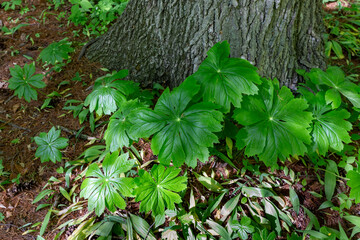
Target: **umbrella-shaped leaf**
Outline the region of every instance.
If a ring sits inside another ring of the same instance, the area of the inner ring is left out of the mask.
[[[237,147],[240,149],[246,147],[245,154],[249,156],[258,155],[260,159],[268,166],[276,166],[278,157],[282,160],[291,155],[302,155],[307,149],[305,144],[311,144],[311,138],[308,131],[312,118],[312,113],[305,111],[308,107],[306,101],[302,99],[295,99],[289,88],[285,87],[279,88],[279,83],[276,80],[272,81],[264,81],[257,96],[248,96],[244,97],[243,105],[241,109],[236,109],[234,113],[234,119],[244,126],[237,135]]]
[[[135,139],[142,137],[149,137],[154,133],[151,146],[154,154],[158,154],[160,163],[165,165],[169,165],[172,159],[175,166],[181,166],[184,162],[191,167],[195,167],[198,159],[202,161],[207,161],[209,154],[208,148],[218,141],[218,137],[213,133],[221,131],[222,126],[220,123],[223,117],[222,113],[216,110],[216,106],[211,103],[203,102],[192,105],[189,103],[198,91],[200,87],[194,83],[193,79],[190,77],[177,88],[170,93],[169,89],[165,90],[159,99],[153,111],[147,108],[141,108],[131,113],[129,117],[133,125],[130,130],[130,138]]]
[[[102,171],[96,162],[90,165],[86,173],[86,177],[81,186],[82,190],[80,196],[88,199],[88,210],[91,211],[95,208],[95,212],[99,217],[104,211],[106,207],[112,212],[116,211],[116,207],[123,209],[125,208],[126,204],[120,193],[124,196],[132,196],[132,190],[134,186],[133,178],[120,177],[120,173],[125,173],[133,167],[135,160],[128,160],[128,153],[119,156],[119,152],[115,152],[111,154],[109,152],[105,158],[102,165]]]
[[[94,86],[93,91],[89,94],[85,100],[84,105],[89,107],[90,112],[96,111],[97,115],[109,115],[117,110],[121,103],[126,100],[126,96],[138,90],[138,87],[136,83],[130,81],[118,80],[127,76],[129,71],[125,70],[122,70],[116,73],[109,74],[96,80]]]
[[[61,155],[60,149],[65,149],[68,145],[68,139],[61,137],[60,136],[61,131],[59,130],[55,130],[55,127],[52,127],[48,133],[43,132],[34,138],[35,141],[38,146],[37,150],[35,154],[36,157],[40,157],[41,162],[46,162],[50,160],[51,161],[55,163],[58,161],[60,162],[62,158],[62,153]]]
[[[141,201],[140,206],[140,211],[148,212],[152,210],[153,217],[164,213],[166,208],[171,209],[171,210],[175,208],[175,203],[182,203],[181,197],[177,193],[187,188],[187,177],[181,176],[182,177],[177,177],[181,170],[181,169],[173,167],[168,167],[167,169],[162,165],[154,165],[151,170],[151,173],[141,170],[139,172],[139,177],[135,179],[136,185],[138,186],[134,191],[136,201]]]
[[[215,44],[208,52],[208,56],[200,66],[198,70],[193,76],[201,85],[201,92],[205,101],[213,102],[222,106],[225,112],[229,112],[232,103],[235,107],[240,107],[242,96],[244,94],[252,95],[258,92],[257,84],[261,83],[260,78],[256,71],[258,69],[245,60],[236,58],[229,58],[230,52],[229,42],[223,41],[225,42]]]

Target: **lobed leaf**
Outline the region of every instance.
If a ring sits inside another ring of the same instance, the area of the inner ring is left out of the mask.
[[[289,88],[285,87],[279,88],[279,83],[275,80],[273,81],[265,81],[261,87],[258,95],[254,96],[245,96],[242,108],[235,110],[233,118],[240,124],[244,126],[237,135],[237,142],[236,144],[239,149],[246,147],[245,154],[249,156],[258,155],[260,160],[264,162],[267,166],[276,166],[278,157],[282,160],[291,155],[301,155],[305,153],[307,149],[305,144],[311,144],[311,138],[308,131],[313,115],[305,110],[309,107],[304,99],[295,99]]]

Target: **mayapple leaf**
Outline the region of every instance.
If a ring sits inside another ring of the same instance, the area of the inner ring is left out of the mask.
[[[35,154],[36,157],[40,157],[41,162],[46,162],[50,160],[51,161],[55,163],[58,161],[60,162],[62,158],[62,153],[61,155],[60,149],[65,149],[68,145],[68,139],[61,137],[60,136],[61,131],[59,130],[55,130],[55,127],[52,127],[48,133],[43,133],[45,132],[40,133],[39,136],[34,137],[35,142],[38,146],[37,150]]]
[[[344,109],[332,109],[331,105],[326,103],[324,91],[318,92],[315,96],[311,93],[304,89],[299,90],[304,96],[310,105],[309,111],[312,111],[314,117],[312,125],[312,130],[311,134],[313,139],[312,147],[314,151],[318,151],[319,154],[324,156],[330,148],[336,151],[341,151],[344,147],[344,143],[351,143],[351,138],[349,132],[352,128],[352,124],[344,119],[350,118],[350,113]]]
[[[128,75],[128,70],[122,70],[116,73],[109,74],[96,80],[94,86],[93,91],[89,94],[85,100],[84,105],[89,107],[90,112],[96,111],[96,115],[102,116],[103,114],[108,115],[116,111],[122,102],[126,101],[126,96],[134,92],[139,90],[137,84],[130,81],[118,80],[124,78]]]
[[[347,185],[351,188],[350,193],[350,198],[354,198],[356,204],[360,203],[360,173],[357,171],[352,170],[348,172],[346,177],[350,180],[347,181]]]
[[[120,194],[120,193],[124,196],[131,197],[134,186],[134,182],[132,178],[122,177],[119,175],[122,173],[126,173],[134,166],[135,160],[128,160],[130,154],[126,153],[119,156],[119,152],[117,150],[111,154],[109,153],[106,155],[102,165],[102,170],[100,170],[99,165],[96,163],[91,164],[86,172],[86,179],[82,182],[80,197],[83,197],[88,200],[88,210],[89,212],[95,209],[95,212],[98,216],[102,214],[106,208],[112,212],[116,211],[116,207],[123,209],[126,207],[126,203]]]
[[[295,99],[289,88],[285,87],[280,88],[277,80],[271,81],[263,81],[258,95],[244,97],[243,103],[241,108],[235,110],[233,118],[240,124],[244,126],[237,135],[237,147],[240,149],[246,147],[245,154],[249,156],[258,155],[260,160],[268,166],[276,167],[278,158],[284,160],[291,155],[302,155],[307,151],[306,144],[311,144],[311,138],[308,129],[312,120],[312,114],[305,110],[309,107],[304,99]]]
[[[167,169],[162,165],[154,165],[152,168],[150,173],[145,171],[141,169],[139,172],[139,177],[135,179],[135,182],[138,187],[134,191],[136,201],[141,201],[140,206],[140,211],[149,212],[151,209],[153,216],[157,216],[164,213],[166,208],[171,210],[175,209],[175,203],[182,203],[181,197],[177,193],[187,188],[187,177],[181,176],[182,177],[177,177],[181,170],[180,168],[172,167],[168,167]]]
[[[183,82],[180,86],[172,91],[166,89],[160,97],[154,109],[142,108],[132,112],[129,117],[132,124],[129,133],[131,138],[135,139],[143,137],[149,137],[154,134],[151,145],[154,154],[158,154],[159,162],[165,165],[169,165],[172,159],[174,166],[180,166],[185,162],[188,166],[195,167],[197,163],[197,159],[204,162],[208,160],[209,154],[208,148],[218,141],[218,137],[213,133],[221,131],[222,127],[220,123],[223,117],[222,113],[216,110],[217,106],[211,103],[204,102],[191,104],[192,98],[196,95],[200,88],[191,77]]]
[[[320,69],[313,69],[307,74],[313,83],[318,84],[322,84],[326,85],[331,88],[326,92],[325,97],[327,103],[332,103],[332,108],[334,109],[339,107],[341,103],[341,99],[340,94],[347,98],[356,108],[360,108],[360,87],[346,78],[345,73],[338,67],[334,66],[330,66],[325,72]]]
[[[45,63],[55,65],[56,63],[60,63],[70,58],[69,53],[73,52],[75,50],[71,47],[72,43],[72,42],[67,41],[67,38],[66,38],[62,40],[61,41],[52,43],[47,47],[41,51],[38,58],[41,59],[43,63]]]
[[[193,76],[201,86],[201,91],[204,101],[213,102],[219,105],[221,105],[224,112],[229,112],[232,103],[235,107],[240,107],[243,94],[252,95],[258,93],[258,87],[255,85],[261,83],[260,77],[257,73],[257,68],[252,65],[246,60],[237,58],[229,58],[230,52],[230,47],[228,42],[224,41],[224,42],[215,44],[208,52],[208,57],[203,61],[198,70]]]
[[[111,116],[109,124],[104,136],[106,142],[107,148],[109,148],[111,152],[118,150],[125,146],[128,147],[130,143],[130,139],[128,135],[128,131],[132,125],[129,121],[128,116],[132,111],[144,106],[137,100],[132,100],[124,102],[120,105],[120,109]]]
[[[35,64],[33,63],[31,64],[25,64],[23,68],[17,65],[14,66],[14,68],[10,68],[10,71],[12,78],[9,79],[9,88],[15,91],[13,95],[17,95],[21,100],[22,96],[28,103],[32,100],[37,100],[37,93],[36,88],[44,88],[46,85],[42,80],[44,76],[42,74],[38,74],[34,75],[35,71]]]

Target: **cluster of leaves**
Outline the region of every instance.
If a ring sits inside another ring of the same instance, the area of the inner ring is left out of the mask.
[[[4,9],[6,11],[11,10],[15,10],[16,6],[21,6],[22,4],[22,0],[12,0],[8,1],[5,1],[1,3],[1,5]]]
[[[71,8],[71,14],[68,19],[76,25],[80,25],[84,26],[83,31],[84,35],[89,36],[94,35],[98,36],[104,34],[107,30],[110,23],[114,21],[117,17],[121,15],[125,8],[129,0],[102,0],[98,1],[88,0],[71,0],[72,7]]]
[[[306,79],[306,83],[299,87],[299,96],[295,97],[289,88],[280,85],[277,80],[261,79],[257,73],[257,69],[246,60],[233,58],[229,58],[230,48],[227,42],[217,43],[208,53],[208,56],[200,66],[198,71],[188,78],[178,87],[172,90],[165,89],[152,109],[146,98],[142,98],[138,85],[130,81],[121,80],[129,73],[125,70],[106,75],[96,80],[92,91],[83,104],[76,106],[67,106],[68,110],[74,111],[74,115],[82,115],[81,122],[89,113],[99,115],[112,115],[105,133],[106,149],[93,149],[94,155],[101,155],[98,161],[93,163],[82,173],[87,177],[82,184],[80,197],[88,199],[88,209],[101,216],[107,208],[110,212],[115,212],[117,208],[124,209],[129,197],[140,203],[140,211],[147,213],[151,211],[157,227],[165,222],[165,216],[172,216],[180,222],[185,237],[192,235],[189,224],[195,224],[202,234],[209,235],[204,225],[208,226],[212,231],[226,239],[242,238],[247,239],[250,233],[254,239],[272,239],[281,234],[283,228],[288,229],[293,225],[290,216],[283,213],[287,210],[285,202],[274,193],[267,184],[261,188],[239,183],[238,191],[243,195],[242,204],[249,203],[249,216],[238,206],[240,194],[230,199],[221,210],[221,217],[219,221],[211,220],[211,213],[218,207],[228,190],[211,177],[194,174],[198,181],[206,188],[219,194],[216,198],[210,199],[208,205],[203,206],[190,199],[189,212],[184,207],[181,199],[186,188],[187,176],[178,176],[184,164],[195,169],[198,160],[204,162],[208,161],[210,148],[219,142],[219,138],[226,137],[227,145],[232,147],[232,140],[236,141],[236,147],[250,157],[256,156],[258,160],[275,169],[280,161],[284,161],[288,158],[308,154],[318,159],[327,156],[329,150],[341,153],[351,140],[349,133],[353,126],[349,119],[360,106],[360,87],[347,78],[339,67],[329,67],[326,72],[316,68],[308,72],[298,70],[300,74]],[[129,158],[129,154],[120,154],[124,147],[129,147],[140,138],[151,138],[151,147],[154,154],[158,155],[157,164],[153,165],[150,171],[146,171],[147,164],[142,165],[137,161]],[[49,151],[56,152],[54,159],[59,160],[59,149],[66,147],[67,143],[53,128],[46,137],[45,133],[40,137],[47,140],[34,139],[38,144]],[[325,193],[328,202],[333,198],[337,179],[339,173],[337,163],[326,160]],[[316,217],[303,206],[312,223],[304,233],[314,237],[325,236],[330,232],[345,239],[343,231],[337,232],[325,227],[321,228]],[[352,167],[350,160],[342,165],[347,172],[348,184],[351,188],[351,197],[360,202],[358,181],[360,174],[358,170]],[[132,215],[115,220],[121,226],[126,225],[126,230],[134,229],[140,235],[145,232],[131,225],[131,221],[138,221],[142,227],[148,224]],[[340,211],[351,206],[351,201],[346,196],[336,195],[344,204],[340,206],[333,206],[327,202],[322,208],[331,207]],[[291,188],[290,197],[294,211],[299,212],[300,203],[295,191]],[[75,161],[68,166],[70,172],[75,167],[71,164],[86,164],[97,158],[89,157],[84,161]],[[223,132],[230,131],[223,127],[224,118],[230,123],[232,134],[228,135]],[[172,224],[164,234],[173,234],[179,226]],[[109,235],[116,224],[113,222],[107,231]],[[292,234],[290,239],[302,239],[296,234]],[[253,200],[254,197],[262,198],[261,204]],[[349,222],[356,221],[350,216],[344,216]],[[149,229],[144,236],[154,237]],[[256,168],[246,165],[244,171]],[[93,220],[89,219],[88,225],[93,227]],[[264,212],[268,218],[264,218],[259,212]],[[315,166],[322,166],[320,159]],[[106,226],[104,222],[96,226]],[[266,228],[275,230],[269,233]],[[314,225],[316,231],[311,230]]]
[[[358,37],[359,33],[360,19],[360,4],[356,2],[351,3],[351,7],[342,7],[339,2],[340,9],[331,13],[327,14],[325,18],[324,17],[325,23],[329,33],[325,35],[326,49],[326,54],[329,58],[334,52],[337,59],[342,59],[346,57],[349,59],[360,56],[360,41]]]
[[[37,93],[36,89],[43,88],[47,85],[41,80],[45,77],[41,74],[35,74],[34,76],[35,70],[35,64],[34,62],[30,64],[25,64],[23,68],[17,65],[10,69],[10,73],[12,77],[9,80],[9,88],[14,90],[14,95],[16,95],[21,99],[23,96],[25,100],[29,102],[32,100],[37,100]]]
[[[65,64],[70,62],[71,61],[70,57],[70,53],[74,52],[74,50],[71,46],[72,42],[67,41],[67,37],[57,42],[54,42],[41,51],[38,58],[39,62],[41,60],[42,62],[45,66],[52,65],[54,66],[54,70],[57,71],[61,71],[61,69]]]

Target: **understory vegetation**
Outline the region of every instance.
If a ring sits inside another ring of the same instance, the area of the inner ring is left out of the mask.
[[[257,73],[257,68],[246,60],[229,57],[231,46],[227,41],[219,42],[212,47],[197,71],[172,90],[155,83],[152,89],[142,89],[136,81],[124,80],[128,75],[128,70],[112,71],[102,68],[102,76],[94,77],[88,73],[77,72],[69,79],[56,83],[55,90],[50,92],[46,90],[66,68],[73,65],[83,43],[66,37],[48,44],[42,48],[38,56],[26,56],[28,64],[10,66],[7,87],[0,87],[22,100],[23,105],[42,99],[37,111],[50,113],[56,107],[67,113],[62,116],[62,122],[74,117],[81,127],[71,134],[85,143],[86,148],[75,157],[64,157],[64,152],[72,143],[64,134],[70,130],[56,125],[30,138],[36,149],[31,160],[53,168],[53,174],[31,200],[38,212],[44,212],[42,220],[18,226],[24,236],[31,236],[37,239],[114,239],[247,239],[262,240],[285,239],[289,240],[312,239],[354,239],[359,237],[360,223],[359,113],[360,109],[359,62],[359,48],[360,4],[356,2],[347,8],[341,6],[336,11],[328,12],[324,18],[328,30],[325,37],[326,51],[330,63],[327,69],[296,70],[304,79],[295,92],[281,85],[277,79],[269,79]],[[61,0],[51,0],[36,22],[45,25],[49,14],[76,27],[70,32],[73,38],[79,38],[85,41],[104,33],[125,8],[128,1],[118,0],[72,0],[68,2]],[[21,175],[13,175],[0,154],[0,178],[2,191],[7,192],[7,187],[20,185]],[[25,4],[20,0],[2,1],[0,11],[26,13],[32,11],[31,4]],[[15,37],[32,23],[21,23],[13,27],[2,26],[0,35]],[[71,98],[66,86],[79,86],[87,88],[89,92],[84,99]],[[0,203],[0,221],[5,227],[8,223],[4,204]],[[11,122],[11,118],[0,122],[0,132]],[[20,55],[14,47],[6,53],[12,56]],[[27,36],[28,42],[34,41],[33,36]],[[87,87],[85,77],[92,83]],[[13,147],[20,142],[14,138]],[[6,19],[14,24],[15,19]]]

